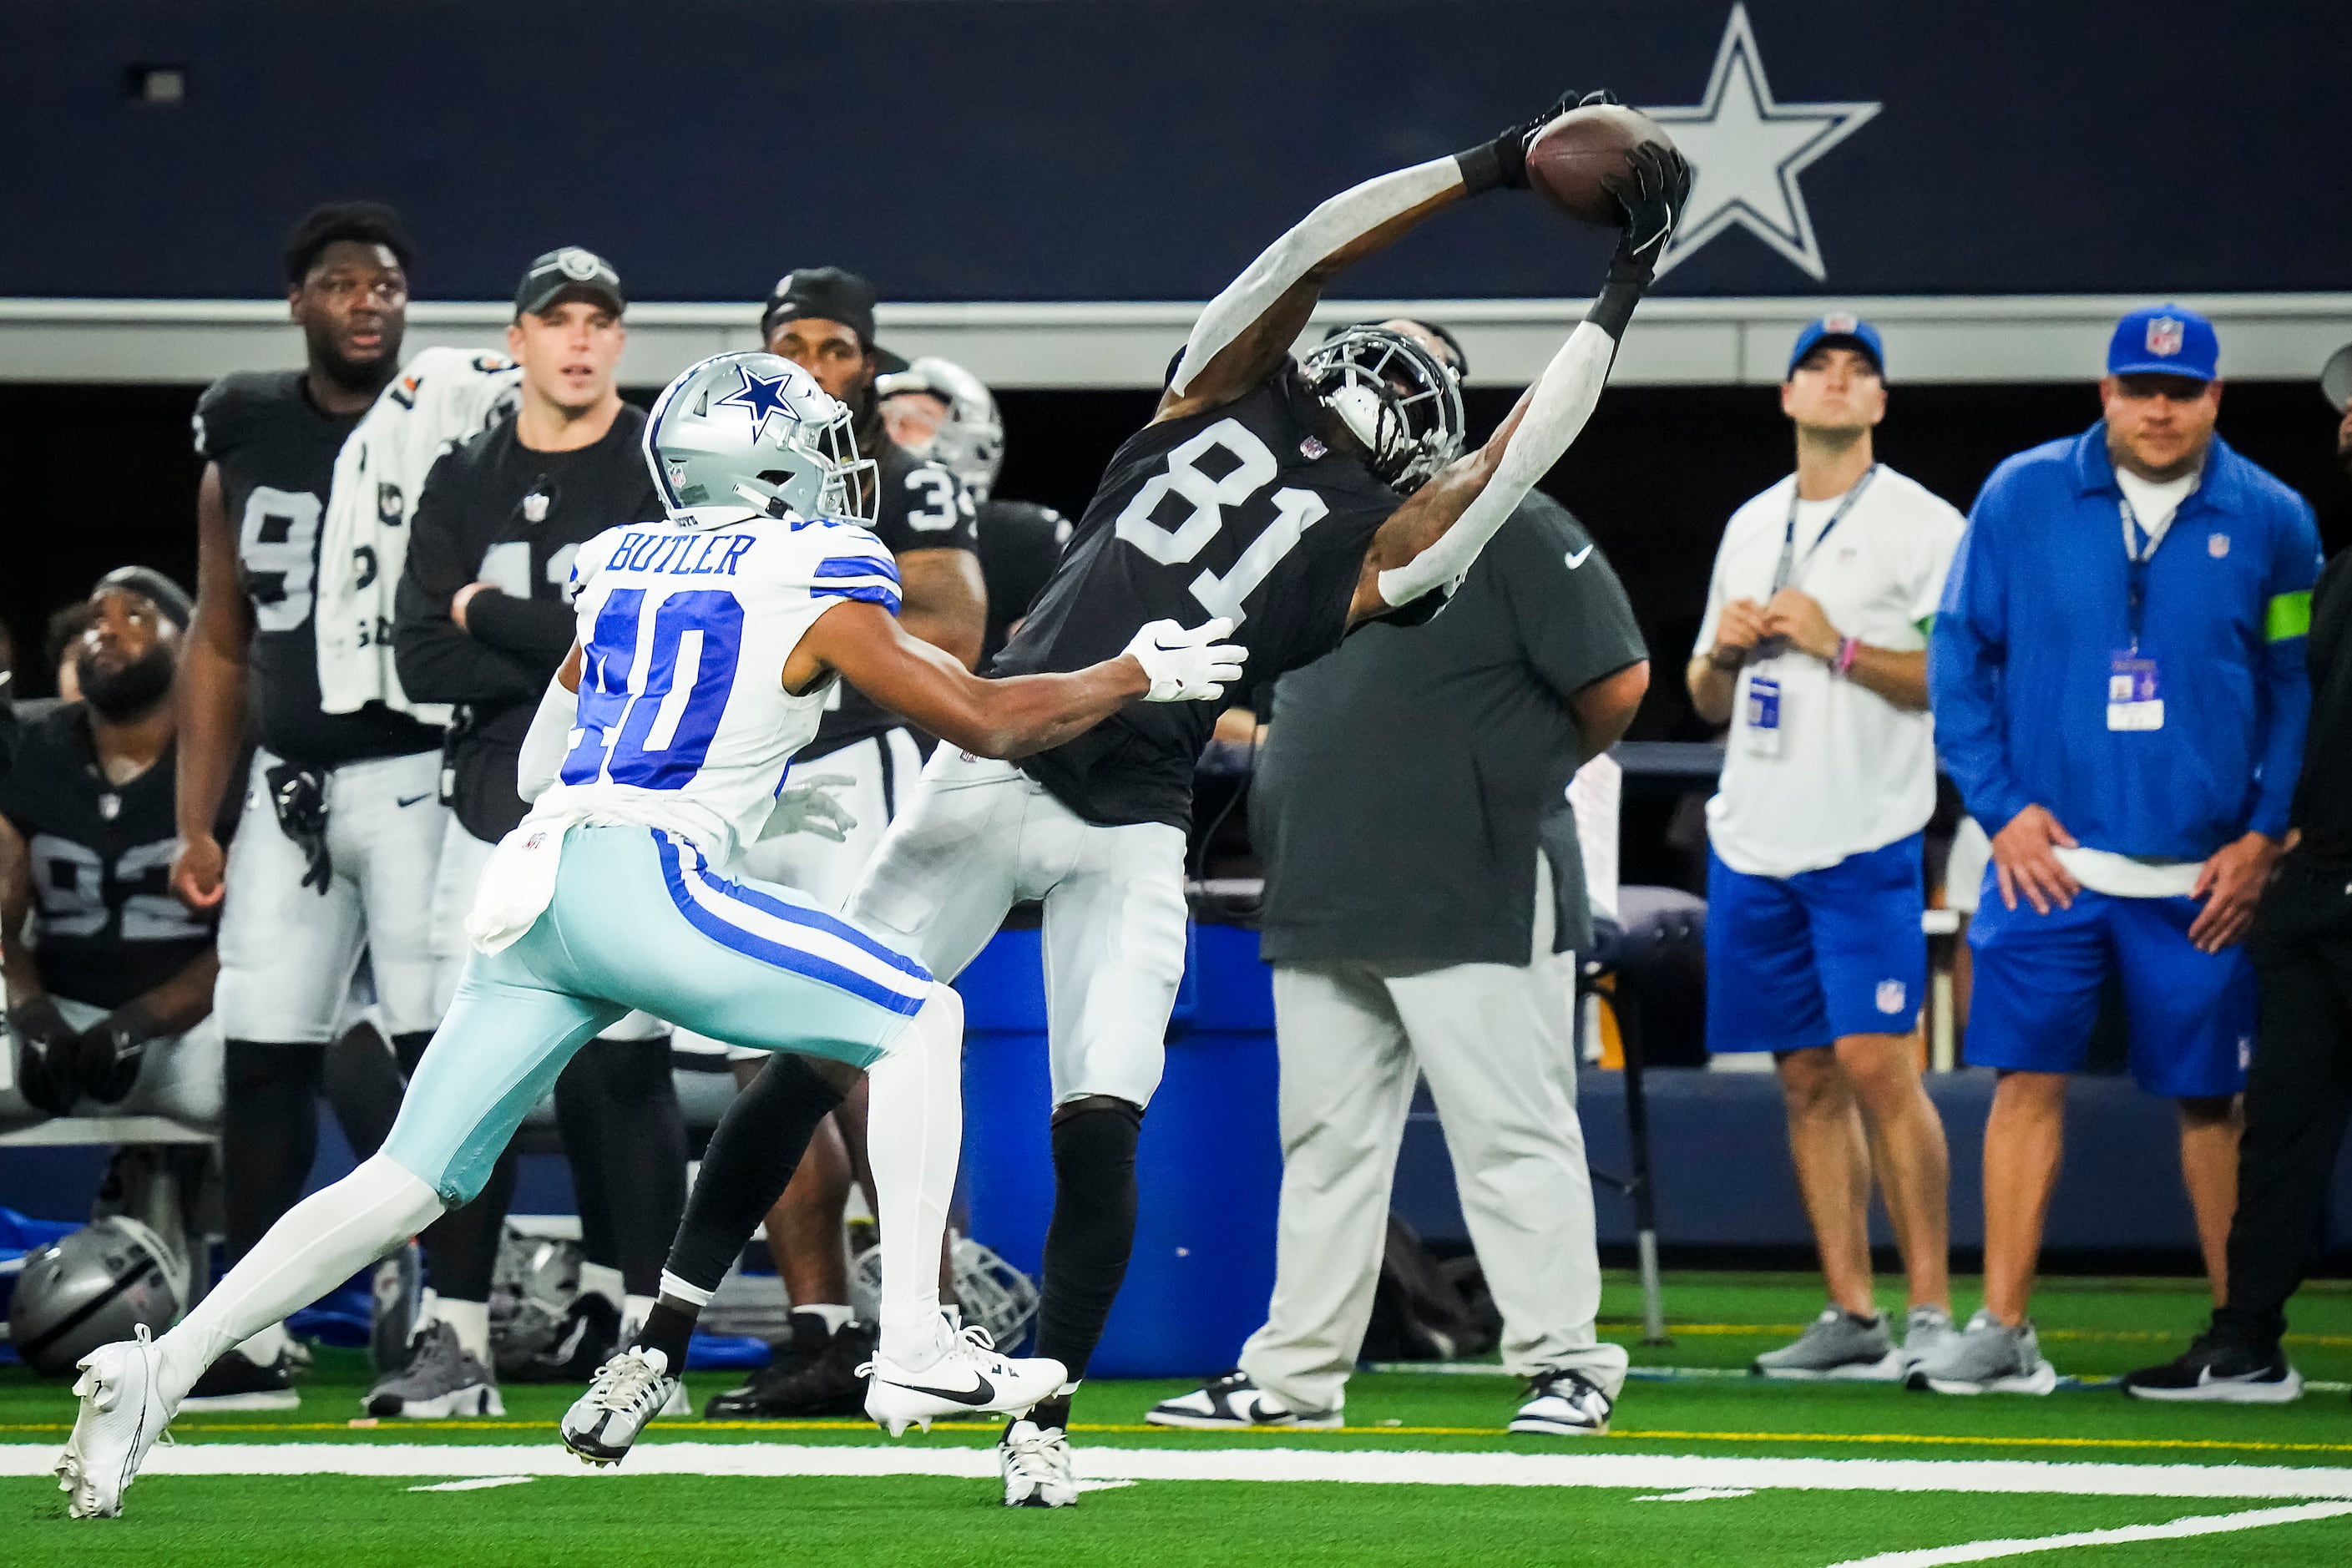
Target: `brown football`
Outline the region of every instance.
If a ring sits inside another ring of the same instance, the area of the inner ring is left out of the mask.
[[[1570,110],[1541,129],[1528,149],[1526,163],[1530,185],[1558,209],[1585,223],[1614,226],[1623,221],[1621,206],[1603,184],[1628,173],[1627,153],[1645,141],[1671,148],[1674,143],[1659,125],[1634,109],[1615,105],[1595,105]]]

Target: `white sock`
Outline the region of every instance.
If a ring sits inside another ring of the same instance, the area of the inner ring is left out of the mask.
[[[452,1327],[462,1349],[472,1355],[487,1369],[493,1365],[489,1334],[488,1302],[466,1301],[442,1296],[436,1305],[436,1321]]]
[[[619,1342],[625,1346],[630,1342],[643,1325],[658,1300],[657,1297],[650,1295],[625,1294],[620,1309]]]
[[[579,1276],[579,1290],[582,1295],[593,1294],[600,1296],[617,1310],[623,1306],[625,1294],[624,1277],[618,1267],[584,1262],[581,1265]]]
[[[791,1310],[794,1315],[808,1314],[819,1317],[824,1322],[828,1335],[835,1334],[853,1319],[854,1311],[849,1305],[831,1303],[793,1303]]]
[[[177,1326],[159,1341],[166,1406],[174,1408],[203,1372],[228,1348],[257,1337],[292,1310],[308,1305],[420,1231],[446,1211],[437,1193],[395,1162],[379,1153],[363,1163],[345,1178],[302,1201],[288,1213]]]
[[[929,998],[887,1056],[869,1068],[868,1152],[877,1191],[882,1255],[879,1353],[901,1366],[917,1372],[936,1361],[949,1339],[940,1316],[937,1273],[957,1171],[961,1132],[961,1083],[963,1008],[956,992],[936,983]]]
[[[283,1322],[272,1323],[234,1348],[256,1366],[267,1367],[275,1363],[293,1342]]]

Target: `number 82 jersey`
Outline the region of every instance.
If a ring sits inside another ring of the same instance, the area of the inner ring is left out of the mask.
[[[557,780],[534,804],[533,819],[614,820],[674,829],[696,843],[714,865],[729,864],[763,827],[793,756],[814,736],[833,683],[794,696],[782,685],[783,666],[816,617],[845,600],[879,604],[896,616],[901,601],[891,553],[864,527],[833,519],[757,520],[724,527],[688,530],[663,521],[612,528],[580,548],[573,574],[581,664],[577,721]]]
[[[1144,623],[1170,617],[1188,626],[1222,616],[1237,623],[1232,640],[1249,648],[1248,679],[1258,687],[1336,648],[1345,633],[1349,605],[1372,537],[1402,500],[1352,454],[1328,447],[1316,431],[1317,404],[1289,363],[1240,399],[1206,412],[1145,426],[1115,454],[1055,572],[989,672],[1002,675],[1071,671],[1117,656]],[[1139,704],[1070,742],[1020,764],[1082,819],[1109,825],[1155,821],[1190,827],[1193,766],[1214,730],[1213,703]]]

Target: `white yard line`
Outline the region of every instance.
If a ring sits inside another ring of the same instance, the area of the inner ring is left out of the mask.
[[[413,1492],[458,1492],[486,1489],[531,1483],[536,1478],[521,1475],[500,1475],[410,1487],[407,1490]]]
[[[1233,1449],[1081,1447],[1076,1454],[1080,1477],[1105,1481],[1243,1481],[1618,1489],[1644,1493],[1696,1489],[1796,1489],[2144,1497],[2352,1500],[2352,1469],[2313,1467],[1958,1460],[1780,1458],[1589,1453],[1550,1454],[1303,1449],[1255,1447]],[[647,1475],[994,1478],[998,1464],[993,1448],[662,1442],[641,1445],[620,1468],[591,1471],[553,1444],[244,1444],[205,1441],[157,1447],[145,1473],[159,1475],[485,1478],[560,1476],[605,1479]],[[0,1444],[0,1477],[46,1476],[56,1459],[54,1445]]]
[[[2226,1515],[2192,1516],[2157,1525],[2138,1525],[2074,1532],[2038,1538],[1986,1541],[1943,1547],[1883,1553],[1838,1564],[1833,1568],[1932,1568],[1936,1565],[1967,1563],[2084,1546],[2176,1539],[2257,1529],[2352,1514],[2352,1502],[2335,1502],[2263,1509]]]

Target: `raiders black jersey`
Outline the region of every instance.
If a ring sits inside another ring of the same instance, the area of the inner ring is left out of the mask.
[[[229,525],[236,534],[239,565],[257,623],[251,658],[257,686],[262,743],[283,758],[314,767],[432,750],[439,743],[436,730],[374,703],[351,715],[323,712],[318,676],[314,608],[321,526],[335,459],[361,416],[326,415],[310,398],[301,372],[234,374],[212,384],[199,401],[194,421],[196,452],[218,466]]]
[[[990,673],[1068,672],[1118,656],[1144,623],[1169,617],[1191,626],[1219,615],[1237,622],[1233,640],[1249,648],[1248,680],[1258,686],[1336,647],[1346,631],[1348,610],[1370,540],[1402,500],[1354,456],[1328,447],[1315,432],[1315,402],[1289,363],[1239,400],[1209,411],[1146,426],[1116,453],[1052,577]],[[1085,820],[1108,825],[1156,821],[1189,828],[1193,768],[1214,727],[1213,703],[1136,704],[1088,732],[1019,764]]]
[[[979,554],[988,601],[982,667],[1006,646],[1013,624],[1022,619],[1051,576],[1073,531],[1073,525],[1056,510],[1034,503],[992,499],[978,508]]]
[[[0,813],[27,844],[34,892],[33,933],[35,963],[45,986],[55,995],[110,1010],[164,982],[205,951],[214,942],[215,917],[188,911],[170,892],[167,879],[179,847],[174,816],[175,751],[169,746],[152,765],[127,784],[112,785],[100,773],[84,705],[68,702],[26,727],[15,765],[0,780]]]
[[[913,456],[885,437],[879,437],[875,448],[879,489],[873,531],[894,554],[944,549],[977,552],[976,510],[967,491],[947,468]],[[803,761],[812,760],[904,724],[905,721],[877,704],[845,681],[836,683],[835,703],[823,715],[816,738],[800,754]]]
[[[522,445],[513,414],[438,458],[419,497],[404,575],[395,599],[394,655],[402,685],[412,699],[462,706],[449,742],[451,804],[468,832],[496,841],[520,822],[527,808],[515,790],[519,751],[546,685],[569,651],[577,630],[567,593],[577,548],[609,527],[662,517],[664,510],[642,452],[645,413],[625,405],[604,438],[578,450],[543,453]],[[469,600],[465,628],[449,617],[455,593],[478,580],[498,586]]]

